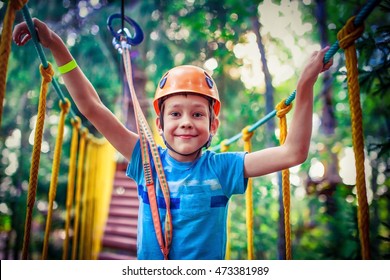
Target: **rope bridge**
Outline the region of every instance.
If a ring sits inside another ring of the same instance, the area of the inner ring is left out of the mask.
[[[59,105],[61,110],[52,168],[52,174],[49,195],[49,210],[47,216],[42,258],[46,259],[47,255],[52,213],[52,208],[56,193],[58,175],[65,120],[69,114],[72,127],[72,134],[66,205],[65,234],[63,254],[63,259],[68,259],[71,225],[71,212],[74,207],[73,243],[71,255],[71,259],[96,259],[101,248],[100,241],[107,216],[109,195],[112,190],[112,182],[115,166],[113,159],[114,149],[105,139],[99,139],[90,134],[86,128],[82,127],[80,120],[72,110],[69,100],[64,97],[57,82],[53,77],[54,73],[51,64],[47,62],[41,46],[38,42],[30,14],[25,1],[10,0],[7,7],[0,49],[1,64],[0,69],[0,126],[4,99],[8,57],[10,52],[11,32],[16,11],[22,9],[23,15],[29,27],[36,50],[41,61],[40,70],[42,77],[37,119],[31,163],[22,258],[27,259],[30,240],[32,216],[38,182],[38,173],[46,104],[49,83],[52,83],[54,88],[60,99]],[[358,202],[358,224],[362,259],[370,259],[369,240],[369,219],[364,170],[364,145],[357,66],[356,49],[354,45],[355,40],[360,37],[364,30],[363,22],[380,1],[376,0],[368,2],[356,16],[351,18],[337,36],[338,40],[331,47],[325,56],[323,63],[327,63],[340,48],[344,49],[346,58],[349,98],[351,110],[352,134],[357,173],[356,181]],[[221,142],[210,150],[225,152],[230,145],[240,139],[244,140],[244,150],[251,152],[251,139],[256,129],[275,116],[279,116],[281,132],[279,144],[283,144],[287,134],[287,124],[285,116],[291,108],[296,92],[294,91],[291,95],[277,105],[275,109],[254,124],[245,128],[238,134]],[[290,207],[289,170],[283,170],[283,202],[285,218],[286,248],[286,259],[292,259],[289,213]],[[249,180],[246,195],[246,207],[248,259],[254,259],[253,236],[253,212],[252,181]],[[161,243],[169,246],[171,236],[167,234]],[[230,239],[228,238],[226,257],[230,259]],[[141,134],[150,142],[150,133],[146,131]],[[131,63],[126,66],[131,75]],[[99,182],[99,189],[95,188],[97,182]],[[171,227],[168,220],[166,226]],[[229,218],[228,227],[231,222]]]
[[[53,77],[55,73],[51,64],[47,61],[41,45],[39,43],[29,11],[25,1],[10,0],[8,2],[1,42],[0,95],[1,106],[0,115],[2,114],[3,102],[5,95],[5,86],[7,67],[10,50],[13,23],[16,11],[21,9],[30,31],[36,50],[41,61],[40,72],[42,77],[37,119],[35,130],[33,151],[31,158],[30,177],[28,189],[25,225],[22,254],[22,259],[28,259],[33,212],[38,184],[38,175],[46,107],[46,100],[50,82],[60,98],[59,106],[61,110],[55,147],[48,199],[48,209],[42,253],[42,259],[46,259],[48,254],[49,241],[54,203],[57,190],[57,186],[62,149],[65,120],[69,114],[72,127],[72,135],[70,161],[68,173],[64,246],[63,253],[63,259],[68,259],[70,236],[73,235],[73,242],[71,259],[96,259],[101,247],[100,241],[102,238],[103,230],[107,216],[110,196],[115,168],[114,149],[105,139],[99,139],[90,134],[87,129],[82,127],[81,122],[72,109],[69,100],[65,98],[57,81]],[[71,231],[71,215],[73,207],[75,209],[73,231]],[[75,202],[72,200],[75,192]],[[98,182],[99,188],[95,188]]]

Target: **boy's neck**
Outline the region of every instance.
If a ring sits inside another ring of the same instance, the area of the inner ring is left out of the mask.
[[[170,157],[179,162],[193,162],[199,158],[200,158],[202,154],[202,150],[200,149],[191,154],[187,155],[183,155],[176,152],[171,149],[168,148],[168,153]]]

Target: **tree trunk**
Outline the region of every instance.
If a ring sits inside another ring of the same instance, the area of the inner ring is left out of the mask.
[[[325,136],[325,139],[333,139],[336,125],[337,125],[334,110],[332,96],[333,94],[332,89],[333,79],[330,71],[328,71],[323,74],[323,84],[320,96],[323,100],[323,104],[321,120],[321,129]],[[334,187],[342,181],[339,175],[338,160],[337,153],[333,152],[332,149],[334,142],[332,140],[325,143],[326,154],[330,154],[330,160],[327,162],[323,162],[325,169],[324,180],[328,181],[330,185]],[[327,37],[326,11],[325,0],[316,0],[315,16],[317,20],[320,34],[320,42],[322,48],[329,45],[328,36]]]
[[[252,27],[253,31],[256,35],[258,48],[261,56],[261,60],[262,68],[265,78],[265,82],[266,88],[265,94],[266,114],[267,114],[273,111],[275,107],[274,102],[274,88],[272,84],[272,77],[269,71],[267,62],[265,48],[262,39],[260,31],[261,27],[259,20],[258,15],[251,17],[252,23]],[[285,259],[286,257],[285,228],[284,225],[284,212],[282,192],[282,179],[281,172],[278,172],[277,177],[279,193],[279,211],[278,234],[278,259]],[[277,141],[275,137],[275,122],[273,118],[266,122],[266,143],[267,147],[269,147],[277,145]]]

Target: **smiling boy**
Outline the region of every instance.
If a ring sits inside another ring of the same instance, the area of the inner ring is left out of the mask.
[[[328,47],[312,54],[298,81],[294,115],[291,122],[289,133],[283,145],[248,153],[240,152],[219,154],[209,151],[202,152],[203,147],[208,147],[219,126],[218,116],[221,108],[217,87],[211,76],[201,68],[193,66],[181,66],[173,68],[164,75],[158,85],[153,105],[157,115],[156,123],[167,148],[158,147],[170,191],[173,232],[173,236],[169,259],[224,259],[226,243],[226,226],[227,208],[230,196],[245,193],[247,178],[260,176],[294,166],[303,162],[308,154],[312,127],[313,87],[320,73],[331,67],[332,61],[323,66],[323,59]],[[63,75],[64,82],[79,110],[129,162],[126,174],[137,182],[140,201],[137,244],[139,259],[164,259],[157,241],[152,220],[148,194],[146,190],[139,139],[138,135],[128,130],[101,101],[95,89],[76,64],[61,38],[38,19],[33,19],[41,44],[50,49],[58,66],[66,65],[71,62],[76,66]],[[22,23],[15,26],[13,37],[17,45],[24,45],[31,37],[26,24]],[[166,208],[160,186],[154,172],[156,196],[162,225],[165,218]]]

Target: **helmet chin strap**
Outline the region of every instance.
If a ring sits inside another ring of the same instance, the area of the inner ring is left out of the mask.
[[[182,156],[191,156],[196,154],[200,154],[200,153],[203,148],[207,148],[206,149],[210,146],[212,139],[213,136],[210,134],[209,138],[205,144],[203,145],[198,149],[193,152],[185,154],[177,151],[167,142],[163,134],[162,135],[162,136],[164,143],[168,149]]]

